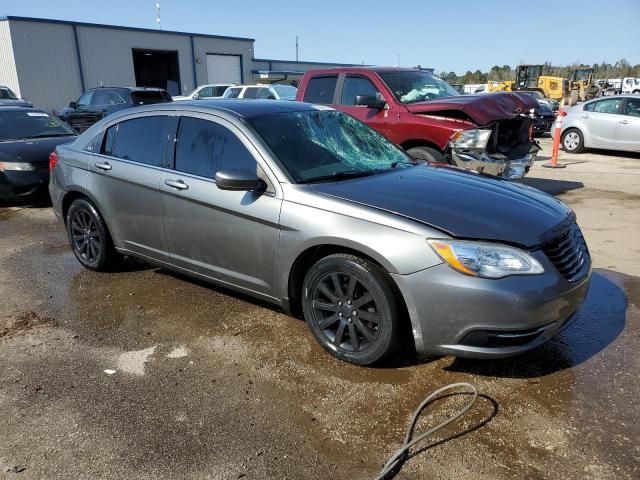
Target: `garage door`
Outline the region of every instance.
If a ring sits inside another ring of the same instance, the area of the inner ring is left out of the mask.
[[[242,82],[241,71],[241,57],[236,55],[229,55],[207,54],[207,67],[208,83],[234,83],[241,84]]]

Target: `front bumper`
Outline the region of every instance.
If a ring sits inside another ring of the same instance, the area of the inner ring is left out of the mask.
[[[49,178],[49,172],[48,168],[37,168],[36,170],[28,171],[0,171],[0,200],[6,201],[32,197],[45,193]]]
[[[392,275],[406,302],[410,317],[417,352],[426,355],[445,355],[450,354],[461,357],[482,358],[496,358],[512,356],[534,348],[549,340],[569,324],[586,296],[590,279],[590,272],[578,282],[572,284],[563,278],[541,251],[531,253],[544,265],[545,274],[514,276],[498,279],[483,279],[464,275],[443,264],[408,275]]]
[[[454,165],[469,170],[471,170],[509,180],[520,178],[525,175],[533,164],[538,152],[531,152],[519,158],[509,159],[498,158],[490,156],[486,151],[474,150],[459,150],[455,148],[451,150],[451,157]]]

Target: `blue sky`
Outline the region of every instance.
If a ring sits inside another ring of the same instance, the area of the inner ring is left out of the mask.
[[[595,0],[529,1],[506,0],[454,1],[406,0],[389,2],[356,0],[236,0],[228,1],[160,0],[162,29],[256,38],[255,57],[287,59],[295,59],[295,36],[300,35],[300,60],[411,66],[419,65],[433,67],[440,71],[454,71],[461,74],[468,70],[487,70],[494,65],[551,62],[555,64],[611,62],[624,58],[634,65],[640,63],[640,0],[618,0],[609,3]],[[129,0],[66,0],[62,1],[26,0],[0,0],[0,15],[16,15],[155,28],[155,1]]]

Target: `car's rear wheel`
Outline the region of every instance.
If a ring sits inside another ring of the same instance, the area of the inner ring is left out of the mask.
[[[341,360],[360,365],[369,365],[379,362],[397,350],[400,342],[399,307],[395,291],[387,274],[378,265],[353,255],[343,254],[335,254],[323,258],[313,265],[305,277],[303,284],[303,310],[305,319],[316,340],[329,352]]]
[[[417,161],[421,163],[427,162],[434,163],[448,163],[446,160],[444,155],[439,151],[433,148],[424,146],[414,147],[407,150],[407,154]]]
[[[572,128],[564,132],[562,136],[561,141],[564,150],[570,153],[579,153],[583,151],[584,147],[584,141],[582,133],[578,129]]]
[[[115,265],[118,255],[114,248],[113,243],[105,223],[102,217],[94,205],[86,199],[76,199],[71,203],[66,216],[66,226],[69,239],[74,255],[83,266],[89,269],[97,271],[104,271]]]

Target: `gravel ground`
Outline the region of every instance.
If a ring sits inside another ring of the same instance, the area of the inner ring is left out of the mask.
[[[511,479],[515,478],[620,479],[640,477],[640,416],[635,403],[640,395],[640,245],[640,155],[619,156],[600,152],[560,156],[567,169],[542,169],[550,149],[550,139],[543,139],[543,156],[523,182],[556,195],[575,209],[593,255],[595,268],[589,296],[576,322],[556,339],[526,355],[498,361],[402,358],[384,368],[368,369],[337,362],[316,345],[303,322],[257,301],[131,261],[121,273],[100,274],[81,269],[70,251],[62,228],[48,207],[0,207],[0,478],[224,479],[371,479],[401,442],[408,418],[422,399],[435,388],[454,381],[473,381],[483,395],[469,415],[439,434],[407,462],[397,478]],[[441,419],[469,399],[459,395],[442,401],[419,422],[420,429]]]

